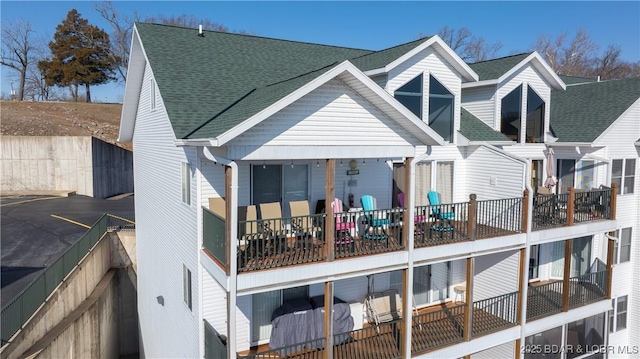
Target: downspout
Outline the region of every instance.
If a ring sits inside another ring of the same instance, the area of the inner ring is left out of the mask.
[[[415,206],[416,186],[415,182],[417,164],[430,156],[431,150],[430,146],[429,146],[426,153],[415,156],[410,167],[410,177],[409,182],[411,195],[405,198],[405,205],[408,206],[408,219],[404,219],[408,226],[408,253],[407,284],[410,289],[407,297],[402,299],[405,301],[404,306],[411,309],[413,313],[413,270],[414,266],[413,262],[414,258],[414,234],[415,228],[414,221],[411,219],[415,218]],[[412,325],[411,316],[406,314],[402,314],[405,319],[404,324],[404,332],[410,334]],[[406,359],[411,358],[411,335],[406,335],[405,337]]]
[[[524,187],[529,192],[529,200],[527,204],[527,209],[528,213],[526,233],[525,256],[524,270],[520,279],[523,285],[523,291],[521,300],[522,306],[520,309],[520,325],[521,327],[520,342],[522,346],[525,341],[525,328],[527,307],[528,289],[528,275],[529,269],[530,247],[529,245],[532,226],[533,208],[533,199],[534,193],[530,183],[529,176],[531,172],[531,163],[530,161],[515,155],[506,152],[489,144],[484,145],[494,150],[505,154],[517,161],[524,163],[525,169],[523,176]],[[521,348],[515,348],[518,350]]]
[[[230,245],[230,277],[228,281],[227,291],[229,311],[230,314],[227,323],[227,345],[229,358],[235,358],[237,350],[236,347],[236,319],[237,297],[237,245]],[[231,231],[231,240],[236,244],[238,240],[237,226],[238,218],[238,167],[235,161],[213,155],[208,147],[203,147],[203,154],[208,160],[231,167],[232,172],[231,181],[231,213],[228,214],[227,219],[232,222]]]

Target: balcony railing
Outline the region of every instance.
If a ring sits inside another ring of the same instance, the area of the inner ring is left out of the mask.
[[[539,195],[534,196],[533,205],[533,217],[532,230],[539,230],[565,226],[570,226],[576,223],[582,223],[597,220],[614,218],[615,208],[615,196],[611,196],[615,191],[611,188],[596,189],[582,192],[570,188],[568,193],[561,194]]]
[[[483,239],[522,232],[522,216],[523,198],[507,198],[509,199],[487,200],[477,201],[477,214],[476,216],[477,222],[475,239]]]
[[[603,300],[607,298],[606,287],[608,276],[608,270],[603,270],[570,278],[567,293],[564,292],[564,282],[561,280],[555,281],[541,285],[530,285],[528,290],[527,311],[527,320],[530,321],[549,315],[554,314],[598,301]],[[563,308],[563,302],[568,304],[567,309]]]
[[[203,208],[203,247],[223,265],[226,265],[226,251],[225,244],[226,240],[225,227],[225,219],[217,215],[205,208]]]
[[[475,337],[491,332],[503,329],[515,325],[518,320],[517,316],[518,308],[518,292],[514,292],[474,302],[473,307],[472,336]]]
[[[442,347],[463,341],[464,339],[464,310],[465,304],[461,304],[451,307],[447,307],[434,311],[417,315],[412,318],[412,331],[411,350],[412,354],[419,354]]]

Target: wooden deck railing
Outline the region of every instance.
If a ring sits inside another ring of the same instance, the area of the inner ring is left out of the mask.
[[[612,188],[596,189],[583,192],[569,188],[568,193],[545,195],[535,195],[533,201],[533,217],[532,230],[539,230],[565,226],[571,226],[575,224],[604,219],[615,219],[615,195],[617,186],[615,183]]]
[[[518,292],[514,292],[474,302],[473,307],[472,336],[475,337],[515,325],[518,320],[517,316],[518,308]]]
[[[537,319],[552,314],[558,313],[562,311],[563,281],[554,281],[549,283],[534,286],[530,285],[528,289],[527,308],[527,321]]]
[[[570,278],[570,282],[569,305],[571,309],[577,307],[601,300],[606,299],[606,283],[608,275],[608,271],[606,270],[596,272]]]
[[[459,342],[464,341],[464,311],[465,303],[451,307],[446,307],[439,310],[417,315],[412,317],[412,326],[411,353],[415,355],[431,350]]]
[[[401,358],[400,350],[402,339],[401,331],[403,327],[403,319],[393,321],[379,324],[379,325],[368,326],[361,329],[352,331],[348,333],[339,333],[334,335],[334,342],[333,355],[334,359],[358,359],[363,358],[396,359]]]
[[[477,201],[477,222],[475,239],[484,239],[509,234],[518,233],[522,232],[522,218],[523,198],[506,198],[508,199],[488,200]]]

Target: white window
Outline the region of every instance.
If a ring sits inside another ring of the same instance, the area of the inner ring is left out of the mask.
[[[183,267],[183,299],[190,311],[192,308],[192,287],[191,272],[184,264]]]
[[[155,81],[154,79],[150,79],[150,108],[151,110],[155,110],[156,108],[156,90]]]
[[[181,180],[182,186],[182,202],[186,203],[186,204],[190,205],[191,191],[191,173],[189,163],[182,163],[182,182]]]
[[[614,251],[614,263],[618,264],[621,263],[630,261],[631,253],[631,249],[632,227],[620,229],[616,231],[616,236],[618,239],[615,244]]]
[[[634,193],[636,161],[635,159],[619,159],[612,161],[612,166],[611,183],[618,183],[618,194],[625,194]]]
[[[613,310],[609,311],[609,332],[614,332],[627,328],[627,308],[628,296],[622,296],[611,300],[612,304]]]

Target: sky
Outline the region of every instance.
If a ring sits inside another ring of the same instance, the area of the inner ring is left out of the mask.
[[[379,50],[415,40],[421,35],[432,35],[445,26],[456,28],[467,27],[474,35],[484,37],[488,43],[500,42],[504,45],[498,55],[505,56],[530,50],[540,35],[555,36],[566,32],[571,38],[579,28],[584,28],[603,52],[609,44],[621,45],[623,61],[640,62],[640,0],[616,2],[576,1],[471,1],[412,1],[408,2],[330,1],[317,2],[307,1],[274,2],[270,1],[251,2],[247,1],[114,1],[116,7],[124,16],[131,16],[137,11],[141,18],[162,15],[168,16],[185,14],[209,19],[227,26],[231,31],[244,30],[260,36],[373,50]],[[0,5],[0,21],[3,27],[9,22],[29,21],[39,37],[47,42],[52,39],[57,25],[65,18],[68,11],[74,8],[91,23],[110,32],[110,26],[94,11],[95,1],[9,1],[1,0]],[[125,84],[111,83],[92,87],[92,97],[95,102],[122,102]],[[3,66],[1,70],[0,87],[2,94],[9,94],[12,78],[14,89],[17,85],[17,73]]]

